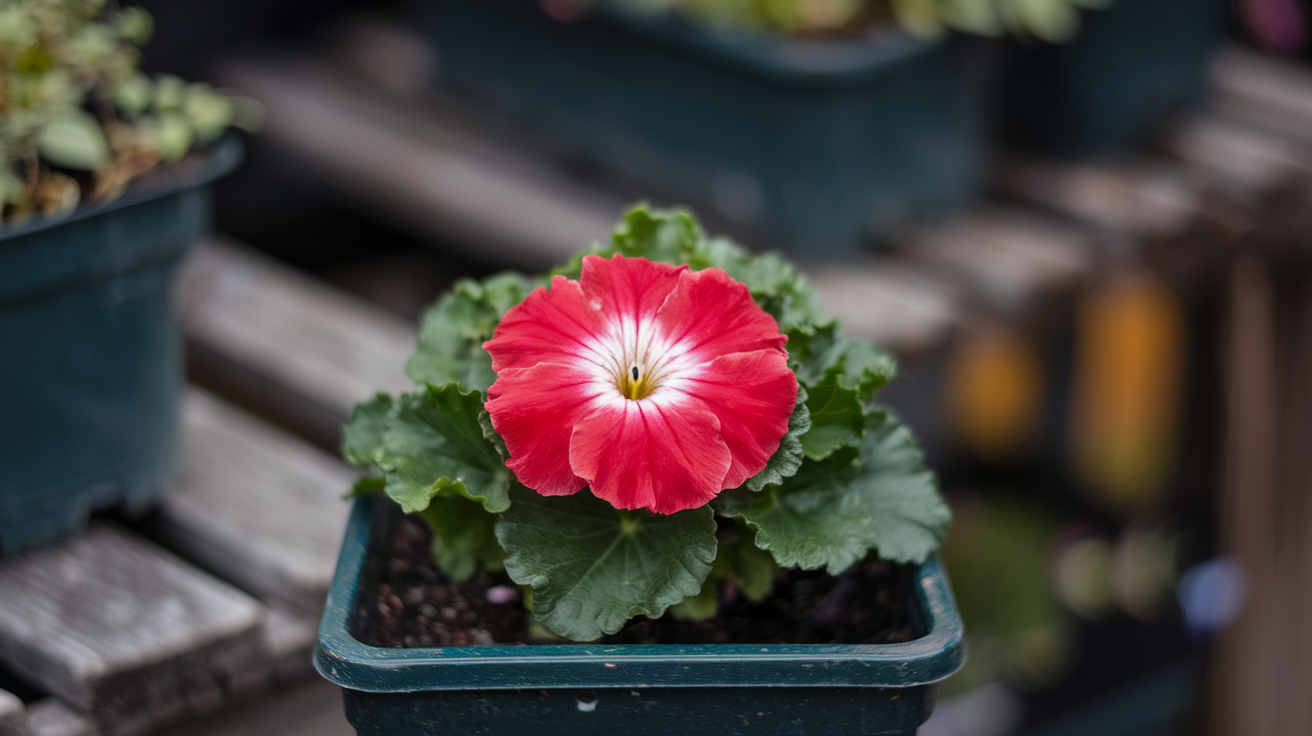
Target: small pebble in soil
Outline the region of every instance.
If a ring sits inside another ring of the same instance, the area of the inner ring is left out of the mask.
[[[900,566],[873,559],[836,577],[817,571],[784,571],[778,574],[773,593],[760,603],[751,603],[727,585],[721,595],[719,615],[708,621],[682,621],[668,615],[656,620],[636,618],[619,632],[602,640],[608,643],[894,643],[914,639],[908,602],[912,593]],[[523,608],[520,591],[504,572],[480,572],[467,582],[457,584],[436,567],[430,555],[431,533],[422,518],[401,516],[394,528],[387,560],[380,565],[377,588],[358,603],[356,635],[370,645],[384,647],[435,647],[530,643],[530,617]]]

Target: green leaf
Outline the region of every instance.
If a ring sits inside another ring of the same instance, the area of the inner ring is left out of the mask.
[[[421,513],[433,531],[432,552],[436,563],[457,583],[467,582],[479,569],[498,570],[502,568],[505,554],[495,536],[496,515],[488,512],[483,505],[462,496],[442,497],[435,497]]]
[[[144,113],[151,103],[154,92],[154,85],[147,76],[139,72],[135,72],[119,83],[114,91],[112,98],[115,105],[130,119],[135,119]]]
[[[753,542],[756,532],[738,519],[735,530],[730,536],[720,539],[716,556],[712,568],[699,593],[686,599],[670,609],[670,614],[679,619],[697,621],[709,620],[717,614],[722,585],[726,581],[731,582],[740,594],[752,602],[759,603],[773,591],[776,574],[780,569],[770,552],[761,549]]]
[[[511,458],[503,438],[496,431],[491,422],[490,414],[485,410],[479,414],[479,423],[485,439],[492,444],[494,448],[503,461],[507,461]]]
[[[42,126],[37,133],[36,144],[41,157],[53,165],[80,170],[95,170],[106,164],[110,157],[109,147],[98,121],[91,115],[81,110],[67,110],[54,117]]]
[[[382,393],[378,393],[370,399],[356,404],[351,415],[342,428],[342,457],[353,465],[363,467],[375,465],[378,461],[378,455],[382,451],[388,418],[396,403],[392,396]]]
[[[482,281],[461,280],[425,314],[421,324],[417,348],[407,362],[406,372],[415,382],[439,385],[454,381],[469,389],[484,391],[497,379],[491,367],[491,358],[482,348],[482,343],[491,338],[496,327],[504,313],[522,301],[538,283],[521,274],[503,273]]]
[[[176,163],[186,156],[191,147],[194,137],[191,125],[187,118],[182,114],[171,112],[167,112],[159,115],[154,135],[154,146],[161,159],[169,163]]]
[[[233,101],[227,96],[214,90],[210,85],[203,83],[194,83],[189,86],[184,112],[195,134],[197,141],[203,144],[217,139],[227,128],[232,121],[234,113]]]
[[[800,386],[795,408],[789,419],[787,431],[775,453],[771,456],[762,470],[747,480],[744,486],[753,491],[759,491],[769,484],[777,484],[796,473],[803,461],[804,453],[802,438],[812,427],[811,417],[807,404],[808,395],[805,388]]]
[[[640,614],[653,618],[661,616],[667,608],[700,591],[716,553],[716,522],[709,506],[663,516],[644,511],[619,511],[585,491],[567,497],[545,497],[516,485],[512,492],[513,504],[497,521],[496,536],[507,553],[504,566],[514,582],[532,586],[534,616],[550,631],[577,641],[590,641],[619,630],[630,617]]]
[[[120,36],[136,45],[143,45],[150,39],[154,32],[154,21],[152,15],[143,8],[135,6],[124,8],[115,15],[113,22],[116,30]]]
[[[841,332],[835,322],[817,328],[812,334],[789,341],[790,363],[796,371],[799,382],[811,389],[831,376],[838,376],[838,385],[858,391],[858,400],[864,405],[872,399],[873,395],[896,376],[897,368],[895,359],[869,341],[849,336]]]
[[[170,74],[161,74],[156,79],[156,88],[153,97],[153,110],[158,113],[180,112],[185,104],[188,86],[184,79]]]
[[[883,559],[919,564],[940,545],[952,515],[938,492],[933,474],[924,468],[922,456],[909,430],[885,410],[876,410],[867,415],[867,430],[859,452],[854,448],[840,448],[823,461],[805,463],[798,473],[780,486],[771,486],[762,493],[727,492],[716,503],[722,513],[741,518],[757,531],[756,544],[770,551],[781,567],[824,568],[836,575],[865,557],[874,548]]]
[[[439,388],[426,384],[414,393],[402,395],[387,420],[382,449],[376,453],[377,464],[387,475],[386,491],[407,513],[424,510],[436,495],[461,496],[481,502],[489,512],[498,513],[509,507],[510,473],[494,447],[484,437],[479,421],[483,401],[480,392],[462,392],[458,384],[449,383]]]
[[[345,496],[347,498],[379,494],[384,493],[386,480],[384,476],[370,474],[359,479]]]
[[[831,374],[810,390],[807,403],[812,427],[801,437],[801,444],[806,456],[813,460],[822,460],[840,447],[860,445],[865,421],[857,390],[841,387],[839,375]]]

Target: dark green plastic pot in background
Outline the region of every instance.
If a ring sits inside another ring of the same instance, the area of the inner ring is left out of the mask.
[[[642,191],[713,212],[804,260],[849,256],[908,222],[937,218],[971,201],[979,185],[983,155],[988,45],[954,37],[933,41],[916,40],[891,27],[859,38],[795,39],[699,27],[670,16],[636,16],[599,2],[592,16],[576,24],[552,20],[534,0],[436,0],[433,24],[444,86],[511,117],[520,127],[565,157],[586,162],[638,185]]]
[[[397,736],[490,734],[668,736],[674,734],[750,735],[819,734],[912,736],[932,711],[937,683],[958,670],[964,660],[963,628],[945,575],[934,558],[914,572],[918,638],[902,644],[620,645],[588,644],[389,649],[368,646],[351,635],[357,598],[375,584],[379,554],[399,508],[385,498],[365,497],[356,501],[321,625],[315,657],[317,671],[343,688],[347,718],[362,736]]]
[[[1163,117],[1200,105],[1206,95],[1209,61],[1222,32],[1223,0],[1115,0],[1108,9],[1082,11],[1080,35],[1069,44],[1010,43],[1003,75],[1003,123],[1018,140],[1049,153],[1078,158],[1088,157],[1141,140]]]
[[[90,205],[54,222],[39,218],[17,226],[0,227],[0,554],[54,540],[81,528],[92,511],[116,507],[137,515],[156,502],[177,468],[183,376],[182,340],[178,323],[176,277],[186,254],[211,225],[211,182],[235,167],[243,155],[239,139],[227,138],[207,156],[156,172],[117,200],[102,206]]]

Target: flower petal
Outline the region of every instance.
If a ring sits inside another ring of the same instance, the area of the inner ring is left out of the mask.
[[[676,397],[665,400],[609,400],[575,427],[570,443],[569,458],[574,472],[589,481],[593,494],[622,509],[646,508],[662,515],[706,505],[722,488],[722,481],[731,464],[730,452],[720,434],[719,420],[699,401]]]
[[[492,357],[494,371],[529,367],[542,362],[572,362],[581,358],[596,362],[606,357],[595,354],[595,335],[602,331],[603,317],[592,299],[585,296],[578,283],[557,275],[552,281],[551,289],[540,288],[533,290],[523,302],[508,311],[497,326],[492,339],[484,343],[483,347]]]
[[[780,351],[768,349],[753,352],[725,355],[715,359],[690,380],[695,386],[694,394],[718,417],[721,434],[732,456],[732,463],[722,482],[721,489],[736,488],[764,468],[785,435],[798,393],[798,384],[792,371],[788,368],[786,355]]]
[[[665,301],[655,318],[670,341],[687,349],[690,358],[699,363],[709,362],[720,356],[771,348],[783,352],[787,337],[781,334],[775,320],[755,303],[745,285],[732,279],[721,269],[709,268],[701,271],[680,273],[678,284]]]
[[[607,316],[638,320],[653,317],[679,282],[682,274],[688,272],[688,266],[679,266],[637,258],[627,258],[617,254],[610,259],[594,256],[584,256],[579,283],[584,294]]]
[[[527,369],[503,370],[489,391],[490,400],[485,404],[494,428],[503,438],[511,458],[506,464],[524,485],[544,495],[569,495],[582,489],[588,483],[575,474],[570,465],[570,428],[592,412],[599,388],[586,371],[576,364],[540,363]]]

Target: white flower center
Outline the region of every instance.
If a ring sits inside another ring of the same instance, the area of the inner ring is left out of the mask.
[[[675,397],[687,388],[687,380],[698,371],[688,355],[688,347],[671,341],[652,319],[638,321],[628,317],[618,317],[611,322],[606,331],[589,342],[579,356],[587,365],[594,381],[605,385],[602,396],[609,399],[621,398],[630,401],[640,401],[653,396]]]

